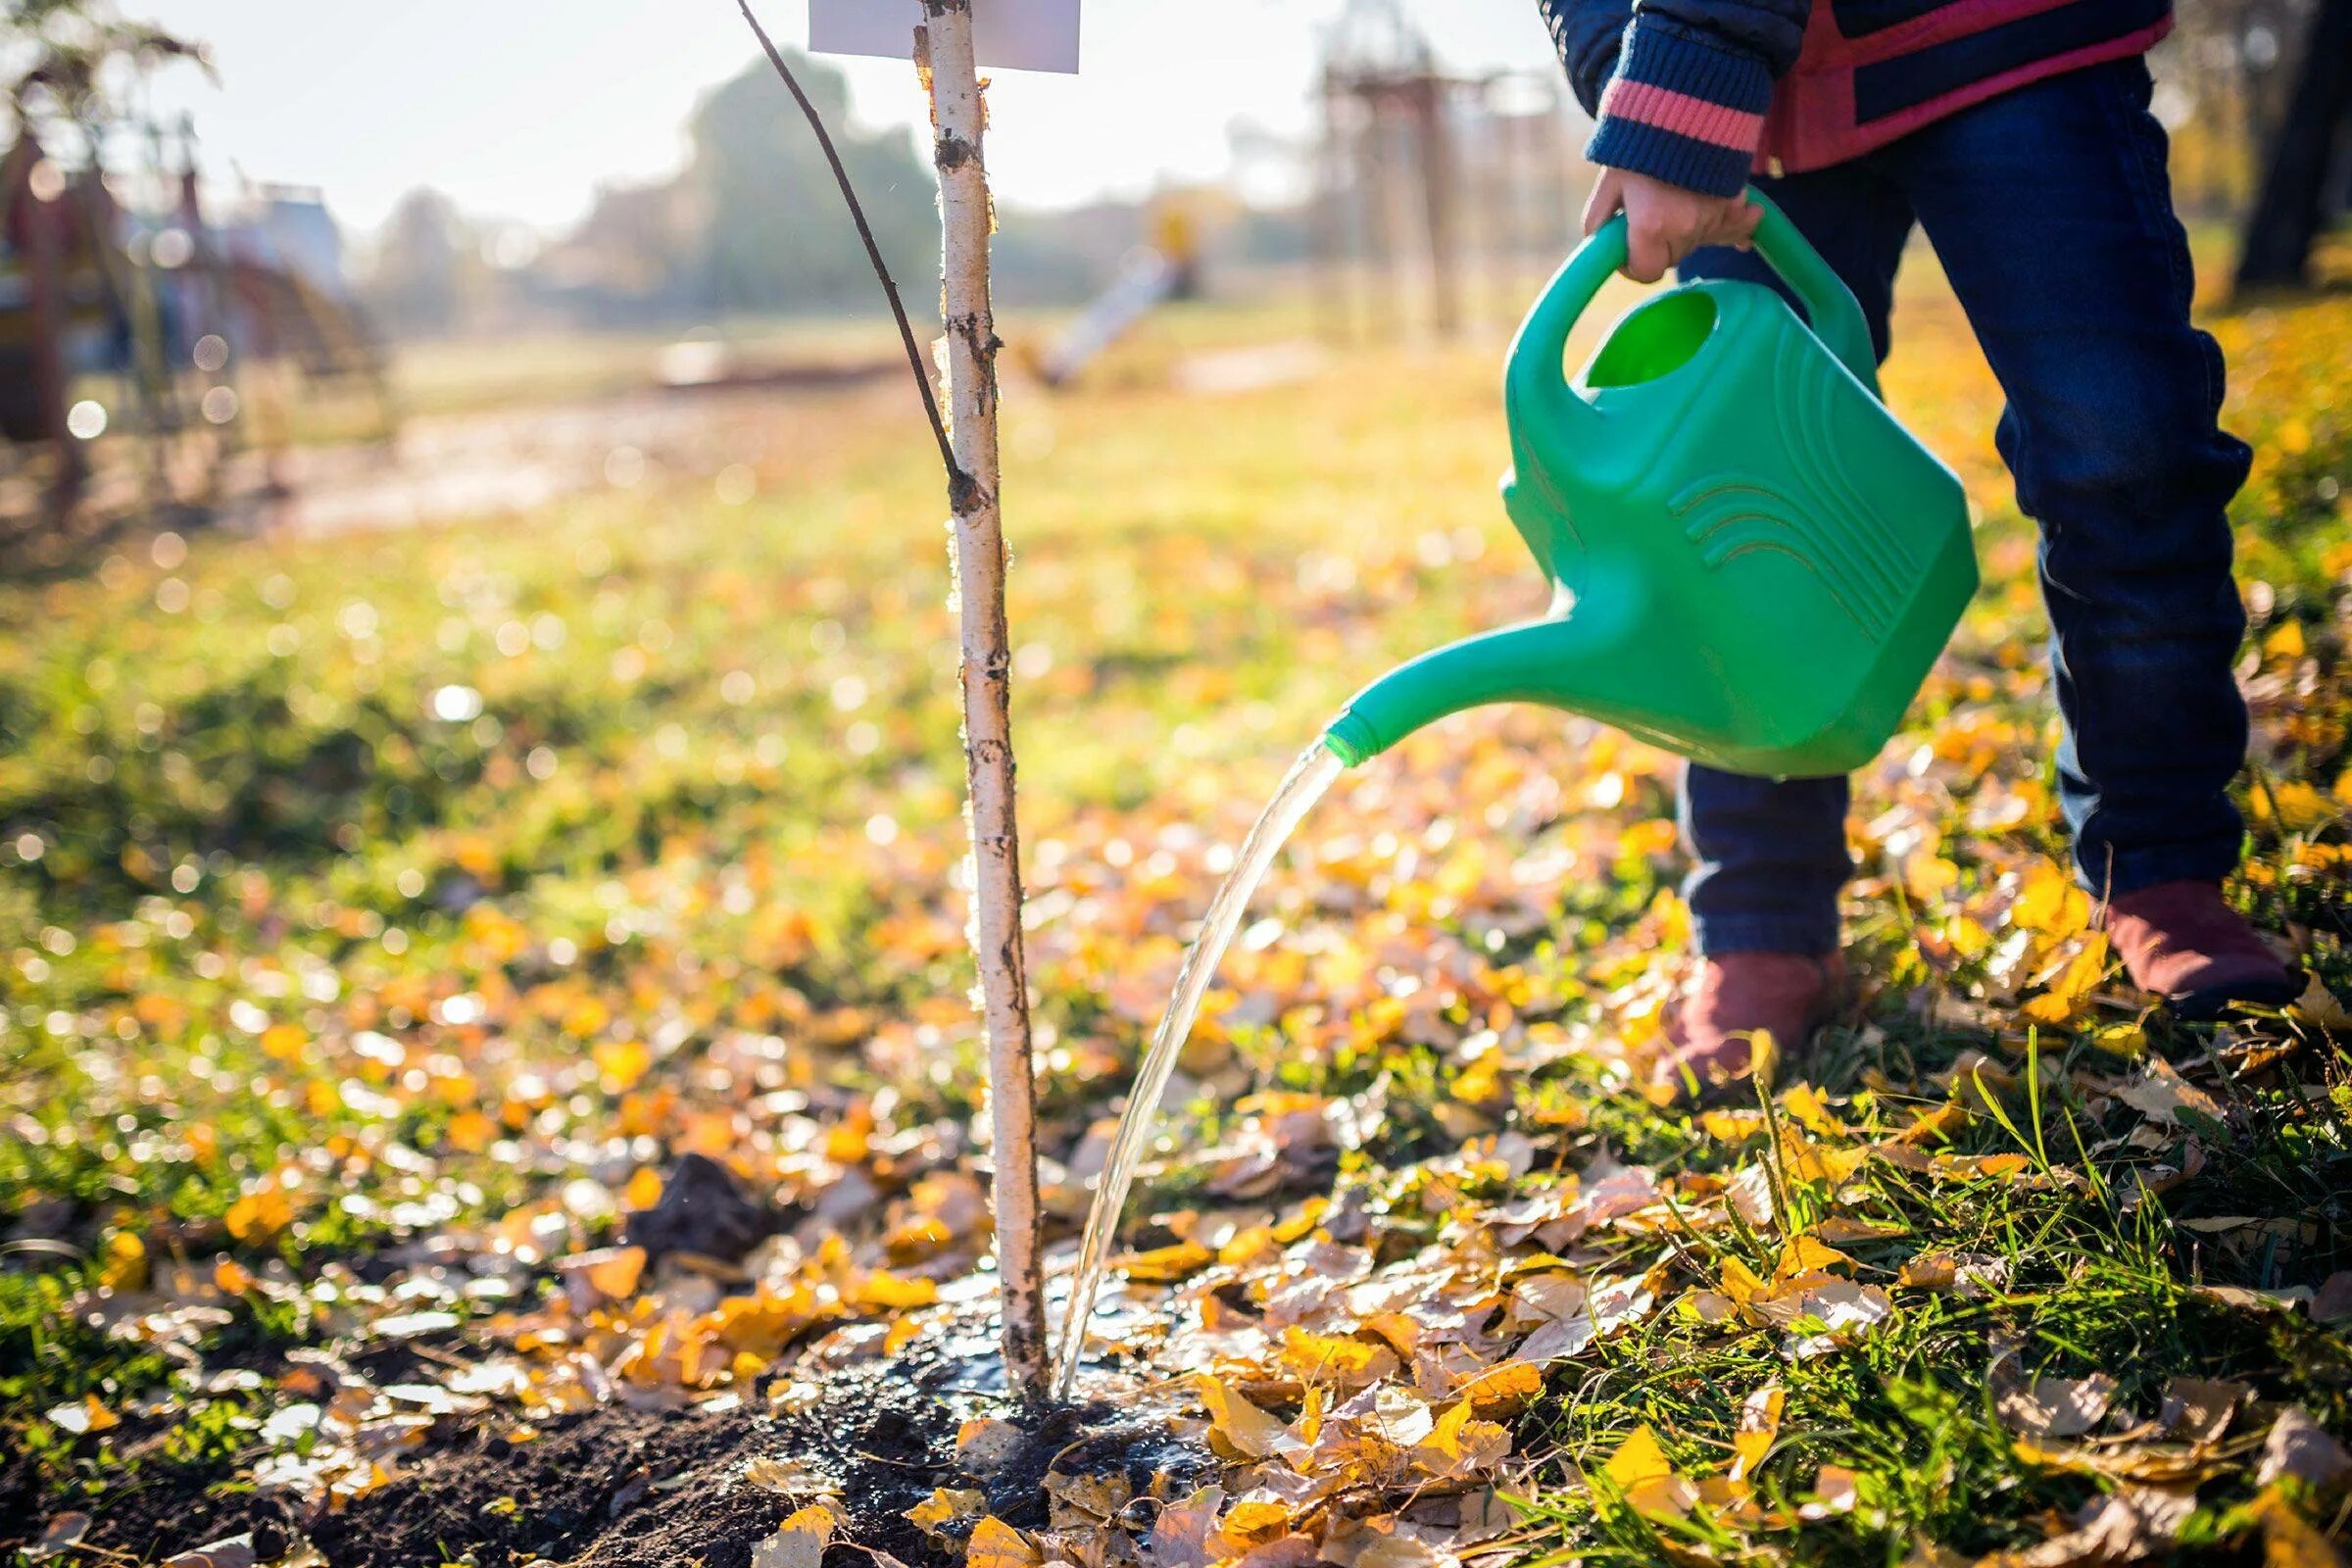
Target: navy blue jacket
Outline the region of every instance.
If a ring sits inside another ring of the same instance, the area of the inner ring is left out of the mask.
[[[2060,72],[2143,51],[2170,29],[2170,0],[1538,0],[1579,99],[1597,121],[1588,157],[1711,194],[1733,194],[1758,165],[1799,171],[1842,162],[1956,109]]]

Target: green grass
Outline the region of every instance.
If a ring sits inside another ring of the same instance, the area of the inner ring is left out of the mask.
[[[479,1235],[595,1167],[602,1188],[716,1137],[746,1176],[792,1190],[806,1129],[965,1119],[980,1095],[955,868],[962,784],[938,478],[924,432],[880,392],[811,414],[726,412],[716,446],[760,475],[754,502],[723,506],[701,471],[466,527],[301,541],[197,537],[115,555],[84,577],[0,591],[0,1222],[32,1233],[0,1269],[0,1426],[40,1467],[43,1505],[94,1507],[143,1464],[234,1475],[268,1396],[209,1387],[169,1355],[91,1326],[93,1303],[244,1269],[189,1346],[210,1366],[348,1335],[353,1266],[429,1234]],[[2011,915],[2017,880],[2057,853],[2029,538],[1988,447],[1997,399],[1950,304],[1914,284],[1889,392],[1984,505],[1986,589],[1908,736],[1862,785],[1852,921],[1874,1021],[1827,1041],[1814,1075],[1848,1122],[1899,1127],[1967,1050],[2018,1076],[1958,1130],[1952,1152],[2027,1154],[2022,1179],[1944,1180],[1874,1159],[1844,1186],[1782,1180],[1799,1217],[1864,1216],[1901,1231],[1848,1250],[1877,1284],[1925,1250],[1996,1257],[2007,1279],[1984,1298],[1908,1293],[1894,1321],[1847,1351],[1788,1365],[1775,1331],[1703,1329],[1669,1310],[1559,1369],[1515,1425],[1533,1553],[1614,1561],[1895,1562],[1922,1540],[1969,1554],[2027,1544],[2110,1482],[2029,1467],[1991,1406],[1994,1338],[2031,1373],[2111,1372],[2143,1414],[2174,1376],[2231,1377],[2352,1433],[2352,1363],[2340,1330],[2202,1296],[2196,1287],[2310,1288],[2352,1265],[2352,1070],[2313,1025],[2151,1034],[2224,1107],[2224,1117],[2133,1144],[2145,1118],[2112,1094],[2135,1004],[2110,987],[2029,1031],[2017,1000],[2069,940]],[[1200,310],[1156,323],[1074,396],[1020,390],[1005,406],[1016,702],[1050,1147],[1065,1152],[1119,1093],[1217,867],[1291,756],[1359,682],[1407,654],[1535,608],[1540,590],[1498,513],[1494,344],[1348,350],[1298,384],[1204,400],[1164,385],[1185,353],[1303,330],[1298,317]],[[1176,1205],[1218,1201],[1203,1147],[1253,1124],[1232,1102],[1255,1088],[1384,1104],[1342,1180],[1390,1193],[1398,1239],[1442,1231],[1445,1158],[1466,1140],[1524,1130],[1548,1169],[1610,1154],[1699,1186],[1762,1156],[1625,1090],[1683,938],[1667,758],[1523,711],[1453,722],[1342,789],[1263,900],[1280,928],[1238,955],[1185,1068],[1193,1091],[1132,1227],[1148,1243]],[[2346,999],[2346,617],[2352,574],[2352,305],[2335,299],[2218,321],[2235,368],[2231,419],[2265,454],[2237,514],[2257,626],[2247,667],[2259,722],[2246,901]],[[1858,1472],[1858,1505],[1772,1530],[1645,1518],[1581,1479],[1643,1422],[1693,1475],[1720,1468],[1741,1400],[1777,1378],[1788,1402],[1757,1497],[1792,1512],[1826,1462]],[[601,385],[612,359],[567,349],[416,376],[437,407]],[[1709,1282],[1729,1257],[1769,1276],[1779,1243],[1740,1225],[1677,1241],[1670,1296]],[[2182,1542],[2246,1541],[2249,1452],[2217,1467]],[[163,1390],[174,1402],[78,1443],[43,1413],[91,1396],[112,1410]],[[1508,1049],[1560,1040],[1541,1067],[1494,1074],[1468,1043],[1491,1031]],[[612,1240],[611,1206],[556,1211],[562,1250]],[[2178,1156],[2193,1132],[2203,1166],[2155,1197],[2132,1174]],[[855,1159],[898,1199],[917,1171],[871,1152]],[[1611,1262],[1656,1253],[1649,1238],[1607,1243]],[[1468,1214],[1506,1190],[1463,1182]],[[2038,955],[2009,974],[2003,938]]]

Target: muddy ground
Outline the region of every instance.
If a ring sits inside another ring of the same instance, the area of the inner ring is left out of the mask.
[[[228,1468],[151,1464],[134,1483],[111,1487],[81,1544],[149,1562],[250,1532],[256,1561],[267,1565],[309,1542],[328,1568],[506,1568],[538,1560],[589,1568],[749,1568],[756,1544],[800,1505],[827,1498],[843,1515],[825,1568],[864,1568],[892,1557],[911,1568],[949,1568],[958,1560],[950,1547],[985,1512],[1026,1531],[1049,1525],[1048,1476],[1121,1476],[1137,1497],[1185,1495],[1214,1460],[1127,1400],[1061,1409],[1022,1421],[1023,1441],[980,1474],[957,1459],[958,1429],[974,1417],[1018,1418],[1006,1399],[975,1386],[974,1367],[993,1371],[984,1334],[928,1337],[902,1356],[824,1371],[781,1370],[742,1405],[721,1412],[638,1410],[619,1403],[540,1423],[536,1440],[511,1443],[484,1417],[448,1418],[435,1426],[390,1485],[326,1510],[282,1494],[256,1494]],[[29,1456],[12,1455],[0,1473],[0,1555],[37,1539],[49,1517]],[[986,1506],[928,1535],[906,1516],[941,1489],[980,1492]],[[745,1480],[746,1465],[760,1458],[790,1461],[798,1478],[784,1491]]]
[[[1200,1476],[1210,1456],[1173,1441],[1158,1422],[1122,1423],[1109,1405],[1056,1412],[1036,1425],[1013,1459],[983,1477],[959,1466],[955,1446],[963,1406],[946,1401],[898,1369],[880,1365],[840,1380],[821,1402],[796,1414],[655,1412],[610,1406],[552,1423],[537,1441],[515,1446],[473,1425],[440,1432],[393,1484],[319,1516],[286,1496],[258,1494],[225,1477],[172,1467],[113,1494],[83,1541],[148,1562],[250,1531],[259,1561],[280,1558],[307,1539],[331,1568],[430,1568],[462,1562],[492,1568],[543,1559],[594,1568],[748,1568],[755,1547],[794,1507],[829,1495],[845,1516],[826,1565],[849,1568],[883,1552],[914,1568],[946,1568],[957,1559],[905,1516],[940,1488],[980,1490],[989,1513],[1024,1530],[1048,1525],[1045,1475],[1122,1475],[1138,1494]],[[0,1494],[9,1516],[0,1546],[29,1542],[46,1521],[29,1513],[33,1492],[13,1461]],[[747,1463],[760,1457],[796,1460],[811,1483],[797,1496],[744,1481]]]

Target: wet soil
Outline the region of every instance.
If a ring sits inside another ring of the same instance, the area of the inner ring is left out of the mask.
[[[1048,1524],[1047,1475],[1124,1475],[1133,1491],[1187,1492],[1212,1461],[1204,1451],[1174,1440],[1163,1421],[1121,1402],[1061,1409],[1020,1422],[1024,1439],[984,1476],[958,1464],[956,1438],[966,1419],[1017,1414],[985,1386],[992,1371],[985,1335],[930,1337],[900,1358],[779,1372],[767,1386],[794,1391],[772,1408],[764,1394],[747,1390],[744,1407],[719,1413],[642,1411],[617,1404],[542,1424],[536,1440],[515,1444],[493,1434],[506,1423],[445,1422],[406,1460],[397,1482],[324,1514],[309,1514],[288,1497],[258,1496],[223,1467],[153,1466],[92,1506],[88,1543],[149,1561],[249,1530],[264,1563],[306,1536],[332,1568],[511,1568],[537,1560],[588,1568],[748,1568],[755,1545],[796,1507],[826,1496],[844,1516],[824,1568],[874,1568],[876,1551],[915,1568],[947,1568],[956,1557],[904,1516],[940,1488],[982,1492],[988,1513],[1029,1530]],[[38,1483],[29,1465],[0,1466],[0,1537],[39,1534]],[[800,1496],[747,1483],[744,1466],[760,1456],[793,1461],[809,1489]]]

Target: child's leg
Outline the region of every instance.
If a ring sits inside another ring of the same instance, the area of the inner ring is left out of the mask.
[[[2190,324],[2191,262],[2170,200],[2164,132],[2148,111],[2149,76],[2138,60],[2086,69],[2016,90],[1921,130],[1888,153],[2010,402],[1997,435],[2023,510],[2042,526],[2041,576],[2053,628],[2051,662],[2067,734],[2057,763],[2082,873],[2096,893],[2120,895],[2180,879],[2218,880],[2237,862],[2243,829],[2226,789],[2244,760],[2248,718],[2230,666],[2244,630],[2225,508],[2247,474],[2249,450],[2218,427],[2224,367],[2216,344]]]
[[[1710,956],[1744,953],[1825,955],[1839,948],[1838,895],[1852,868],[1843,829],[1849,790],[1843,776],[1778,782],[1690,765],[1683,794],[1683,825],[1698,865],[1686,887],[1699,946]],[[1892,284],[1913,217],[1901,191],[1872,161],[1758,182],[1848,285],[1862,306],[1881,359],[1886,354]],[[1683,278],[1724,277],[1763,282],[1788,292],[1760,257],[1725,247],[1695,252],[1681,269]]]

